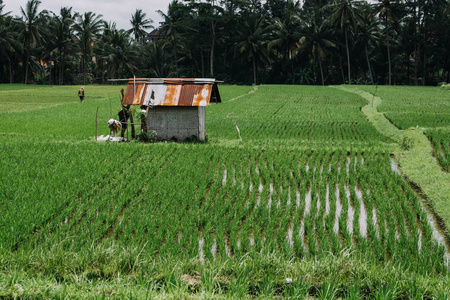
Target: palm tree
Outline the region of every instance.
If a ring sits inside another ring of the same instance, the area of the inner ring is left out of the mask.
[[[364,52],[368,68],[369,76],[370,80],[373,86],[375,84],[372,70],[369,57],[369,49],[373,48],[377,45],[380,38],[379,24],[377,20],[370,18],[370,12],[368,8],[362,12],[364,22],[359,24],[358,29],[358,33],[357,37],[356,44],[363,45],[364,49]]]
[[[160,28],[161,32],[164,36],[172,41],[172,48],[173,52],[175,69],[175,74],[178,78],[178,63],[177,50],[180,30],[185,27],[183,23],[185,19],[186,13],[185,9],[188,7],[178,2],[178,0],[173,0],[169,5],[167,14],[166,14],[160,10],[157,11],[164,20]]]
[[[384,21],[385,25],[386,38],[386,42],[388,58],[388,82],[391,86],[391,68],[390,45],[390,33],[391,23],[397,24],[399,20],[397,15],[392,8],[391,4],[391,0],[379,0],[379,3],[374,6],[374,10],[372,14],[377,15]]]
[[[269,51],[275,47],[281,50],[285,57],[286,61],[293,61],[293,51],[298,47],[297,43],[301,35],[299,31],[301,24],[301,20],[297,13],[299,9],[299,2],[294,3],[292,0],[288,0],[286,11],[283,19],[276,18],[273,22],[275,22],[269,28],[272,33],[271,40],[268,44]],[[291,63],[292,69],[293,73],[293,65]]]
[[[62,85],[64,84],[64,72],[67,56],[75,54],[76,48],[74,42],[75,38],[73,30],[74,18],[72,12],[72,8],[64,7],[60,9],[60,17],[54,14],[49,25],[50,29],[52,33],[51,44],[51,53],[55,55],[57,63],[59,67],[59,84]]]
[[[2,12],[4,5],[0,5],[0,62],[4,63],[8,65],[9,73],[9,82],[13,84],[13,76],[12,59],[17,56],[21,53],[23,49],[22,44],[19,40],[18,36],[19,28],[19,24],[16,19],[9,16],[9,12],[3,14]]]
[[[314,60],[318,60],[320,69],[322,85],[324,85],[324,78],[322,62],[326,59],[328,52],[328,48],[336,47],[335,43],[331,41],[332,34],[330,31],[329,25],[327,21],[324,21],[319,27],[314,20],[309,28],[307,28],[305,35],[302,36],[299,41],[300,47],[296,49],[294,53],[296,54],[298,51],[307,49],[311,54]]]
[[[116,29],[115,24],[106,27],[105,28],[101,43],[103,46],[99,52],[106,63],[106,67],[110,78],[114,78],[121,75],[123,71],[128,72],[128,78],[132,74],[136,73],[137,69],[133,61],[137,56],[136,52],[132,44],[128,31]]]
[[[82,68],[84,72],[84,80],[83,78],[84,85],[86,84],[87,64],[87,60],[88,56],[92,53],[93,44],[102,28],[103,23],[101,19],[102,16],[91,12],[87,12],[83,15],[77,14],[75,16],[75,23],[73,27],[77,37],[80,49],[82,53]]]
[[[142,9],[136,9],[136,11],[131,17],[130,24],[131,22],[132,28],[127,31],[131,34],[133,34],[136,41],[143,42],[145,38],[146,32],[145,30],[148,29],[155,28],[151,25],[150,24],[154,22],[150,19],[145,19],[146,15],[147,14],[142,11]]]
[[[345,40],[347,56],[348,70],[348,81],[351,85],[351,75],[350,70],[351,70],[349,49],[348,42],[348,30],[356,30],[358,22],[360,22],[361,18],[355,4],[352,0],[339,0],[331,6],[332,11],[331,16],[331,21],[337,29],[339,27],[341,31],[343,31],[345,35]]]
[[[246,58],[247,60],[252,62],[254,84],[257,84],[257,65],[268,61],[269,52],[266,46],[267,35],[263,26],[265,17],[257,15],[252,15],[239,26],[237,33],[239,41],[235,46],[235,53],[242,57],[240,59]]]
[[[47,12],[45,10],[39,13],[38,12],[38,8],[41,2],[38,0],[29,0],[26,5],[25,10],[21,7],[21,12],[24,19],[24,29],[23,34],[25,53],[26,57],[25,62],[25,84],[29,83],[28,82],[28,73],[30,61],[30,56],[31,48],[35,48],[40,42],[42,37],[44,28],[43,26],[44,17]]]

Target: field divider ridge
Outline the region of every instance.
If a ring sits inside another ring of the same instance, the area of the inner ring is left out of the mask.
[[[378,112],[377,107],[381,104],[382,99],[370,93],[352,87],[342,86],[334,86],[332,87],[351,93],[356,94],[367,100],[368,104],[361,109],[363,113],[372,125],[381,133],[391,138],[398,143],[397,150],[394,151],[395,156],[398,161],[401,171],[410,183],[419,187],[424,194],[427,201],[431,201],[431,211],[440,224],[445,234],[448,242],[450,240],[450,233],[448,229],[450,225],[450,174],[443,171],[432,155],[433,151],[432,146],[428,139],[424,133],[425,128],[410,128],[406,130],[400,130],[387,119],[383,113]]]
[[[251,94],[256,92],[257,91],[259,87],[258,85],[254,85],[250,91],[246,93],[233,98],[225,102],[229,102],[234,101]]]

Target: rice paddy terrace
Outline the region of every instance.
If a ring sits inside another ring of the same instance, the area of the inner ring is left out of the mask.
[[[99,106],[99,119],[108,119],[120,109],[118,86],[94,86],[86,88],[86,100],[80,104],[76,96],[77,87],[55,87],[4,85],[0,87],[0,116],[5,124],[0,131],[1,170],[0,174],[0,298],[111,298],[265,298],[280,297],[307,298],[448,299],[450,294],[449,267],[449,204],[446,193],[450,188],[448,169],[450,134],[450,92],[436,88],[378,87],[376,105],[361,93],[375,93],[375,87],[247,86],[220,86],[223,103],[208,106],[206,118],[207,143],[95,143],[95,110]],[[414,141],[418,125],[430,151],[416,154],[421,144]],[[416,155],[428,156],[433,166],[421,166]],[[422,178],[430,176],[442,187],[436,189]],[[100,134],[109,134],[105,123],[99,123]],[[240,131],[240,142],[232,117]]]

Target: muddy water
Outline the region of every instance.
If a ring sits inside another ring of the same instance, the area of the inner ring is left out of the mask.
[[[254,229],[250,230],[249,235],[249,242],[251,246],[254,246],[255,244],[255,242],[253,230]]]
[[[278,196],[277,206],[275,207],[279,208],[281,205],[281,198],[282,197]],[[283,191],[283,187],[281,186],[280,186],[280,193],[281,195]]]
[[[294,227],[293,222],[290,222],[288,226],[287,236],[289,243],[289,244],[292,248],[294,243],[293,238],[293,229]]]
[[[375,233],[378,238],[379,236],[379,227],[377,219],[376,211],[375,206],[372,210],[372,216],[373,224],[375,228]]]
[[[342,209],[342,205],[340,197],[340,193],[338,184],[336,184],[335,189],[336,205],[335,220],[333,228],[334,232],[337,234],[339,230],[339,220],[341,213]]]
[[[321,208],[321,203],[320,198],[318,194],[316,194],[317,200],[318,198],[316,208],[316,213],[315,217],[317,218],[319,214],[320,206]]]
[[[309,214],[311,206],[311,186],[305,196],[305,210],[304,215],[305,215]]]
[[[362,237],[367,237],[367,213],[363,199],[362,195],[362,191],[356,186],[355,187],[355,191],[356,195],[360,202],[360,206],[359,219],[358,221],[360,229],[360,233]]]
[[[397,163],[393,157],[390,157],[390,163],[392,171],[394,171],[396,174],[401,175],[400,171],[399,170],[398,164]]]
[[[217,247],[217,243],[216,238],[214,238],[213,243],[211,247],[211,253],[214,259],[215,257],[216,259]]]
[[[227,169],[225,169],[223,174],[222,185],[225,186],[227,181]]]
[[[418,249],[419,253],[421,253],[422,245],[422,232],[421,234],[420,230],[418,230]]]
[[[329,194],[329,186],[327,183],[326,187],[325,204],[325,216],[329,216],[328,215],[330,211],[330,207]]]
[[[354,210],[351,204],[350,199],[350,192],[348,184],[347,183],[344,187],[345,190],[348,203],[348,210],[347,229],[350,234],[354,233],[353,232],[353,224],[354,214]]]
[[[260,182],[258,189],[258,193],[256,201],[256,207],[259,206],[259,205],[261,201],[261,194],[263,190],[264,187],[262,183]]]
[[[302,219],[300,225],[299,233],[299,237],[301,242],[302,247],[307,253],[308,249],[304,241],[305,237],[304,236],[304,230],[305,232],[304,225],[304,219]]]
[[[273,183],[271,182],[269,186],[269,197],[268,201],[267,206],[268,207],[270,208],[272,204],[272,199],[273,191],[274,187],[273,189]]]
[[[224,247],[225,245],[225,250],[227,257],[231,257],[231,253],[230,242],[228,237],[225,233],[224,239],[225,243]]]
[[[434,217],[427,211],[426,210],[428,223],[432,229],[433,233],[432,234],[432,238],[436,240],[440,245],[446,245],[446,240],[444,235],[439,231],[437,223]],[[447,253],[449,250],[450,249],[447,249]]]

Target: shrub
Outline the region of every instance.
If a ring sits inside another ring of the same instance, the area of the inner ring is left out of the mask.
[[[152,131],[149,133],[142,131],[137,135],[137,137],[138,141],[146,143],[153,143],[156,141],[157,133],[154,131]]]

